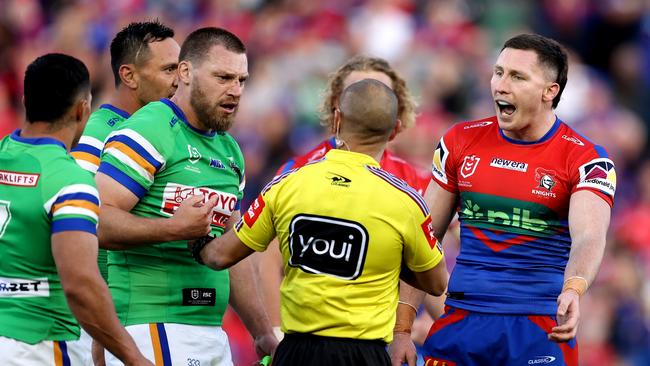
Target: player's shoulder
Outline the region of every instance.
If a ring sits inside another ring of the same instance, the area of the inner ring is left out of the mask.
[[[60,186],[60,187],[72,184],[83,184],[95,187],[95,181],[92,173],[84,169],[77,163],[73,157],[67,154],[51,154],[48,156],[43,156],[40,158],[41,162],[41,174],[45,181],[54,186]]]
[[[561,121],[561,125],[555,139],[555,143],[568,154],[585,155],[592,155],[596,157],[608,158],[608,154],[605,148],[592,141],[580,133],[570,126]]]
[[[481,135],[490,133],[497,129],[498,129],[498,122],[495,116],[469,121],[461,121],[454,124],[444,135],[460,135],[464,137]]]
[[[384,197],[396,197],[400,197],[399,201],[403,202],[412,209],[416,209],[422,212],[425,216],[429,214],[429,210],[422,196],[418,193],[416,189],[409,185],[407,182],[391,173],[379,167],[367,165],[365,167],[369,173],[378,179],[379,183],[383,185],[382,189],[385,194]]]

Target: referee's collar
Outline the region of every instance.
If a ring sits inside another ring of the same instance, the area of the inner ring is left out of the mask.
[[[357,163],[360,165],[369,165],[379,167],[379,162],[378,162],[370,156],[366,154],[350,151],[344,150],[340,148],[338,149],[333,149],[327,152],[325,156],[328,160],[345,162],[352,163]]]

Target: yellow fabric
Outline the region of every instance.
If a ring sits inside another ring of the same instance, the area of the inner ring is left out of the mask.
[[[442,259],[442,252],[428,225],[430,216],[422,198],[412,189],[403,187],[405,183],[394,185],[395,178],[381,178],[389,174],[379,170],[379,164],[367,155],[340,150],[330,150],[324,159],[278,177],[268,185],[245,214],[236,227],[238,238],[255,251],[264,251],[269,243],[277,234],[284,262],[285,277],[281,286],[281,308],[282,330],[286,333],[299,332],[334,337],[391,341],[398,298],[398,283],[402,259],[412,271],[421,272],[432,268]]]

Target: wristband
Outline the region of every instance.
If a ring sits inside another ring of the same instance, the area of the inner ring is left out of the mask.
[[[565,280],[563,285],[562,292],[569,290],[574,290],[581,297],[587,290],[589,285],[587,280],[583,277],[579,276],[572,276]]]
[[[192,255],[194,259],[198,264],[205,265],[201,257],[201,252],[204,247],[215,237],[208,235],[205,236],[200,238],[196,240],[189,242],[189,248]]]
[[[411,333],[411,328],[416,316],[417,312],[415,306],[406,302],[399,301],[397,307],[396,322],[394,327],[393,332],[398,332]]]

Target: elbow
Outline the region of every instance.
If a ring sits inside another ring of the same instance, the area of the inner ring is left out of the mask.
[[[434,296],[439,296],[443,295],[446,291],[448,283],[447,278],[443,278],[438,281],[436,281],[436,282],[429,293]]]
[[[230,267],[234,264],[226,258],[223,257],[218,255],[214,255],[209,258],[205,258],[206,256],[206,251],[204,251],[203,256],[205,265],[214,270],[224,270]]]

